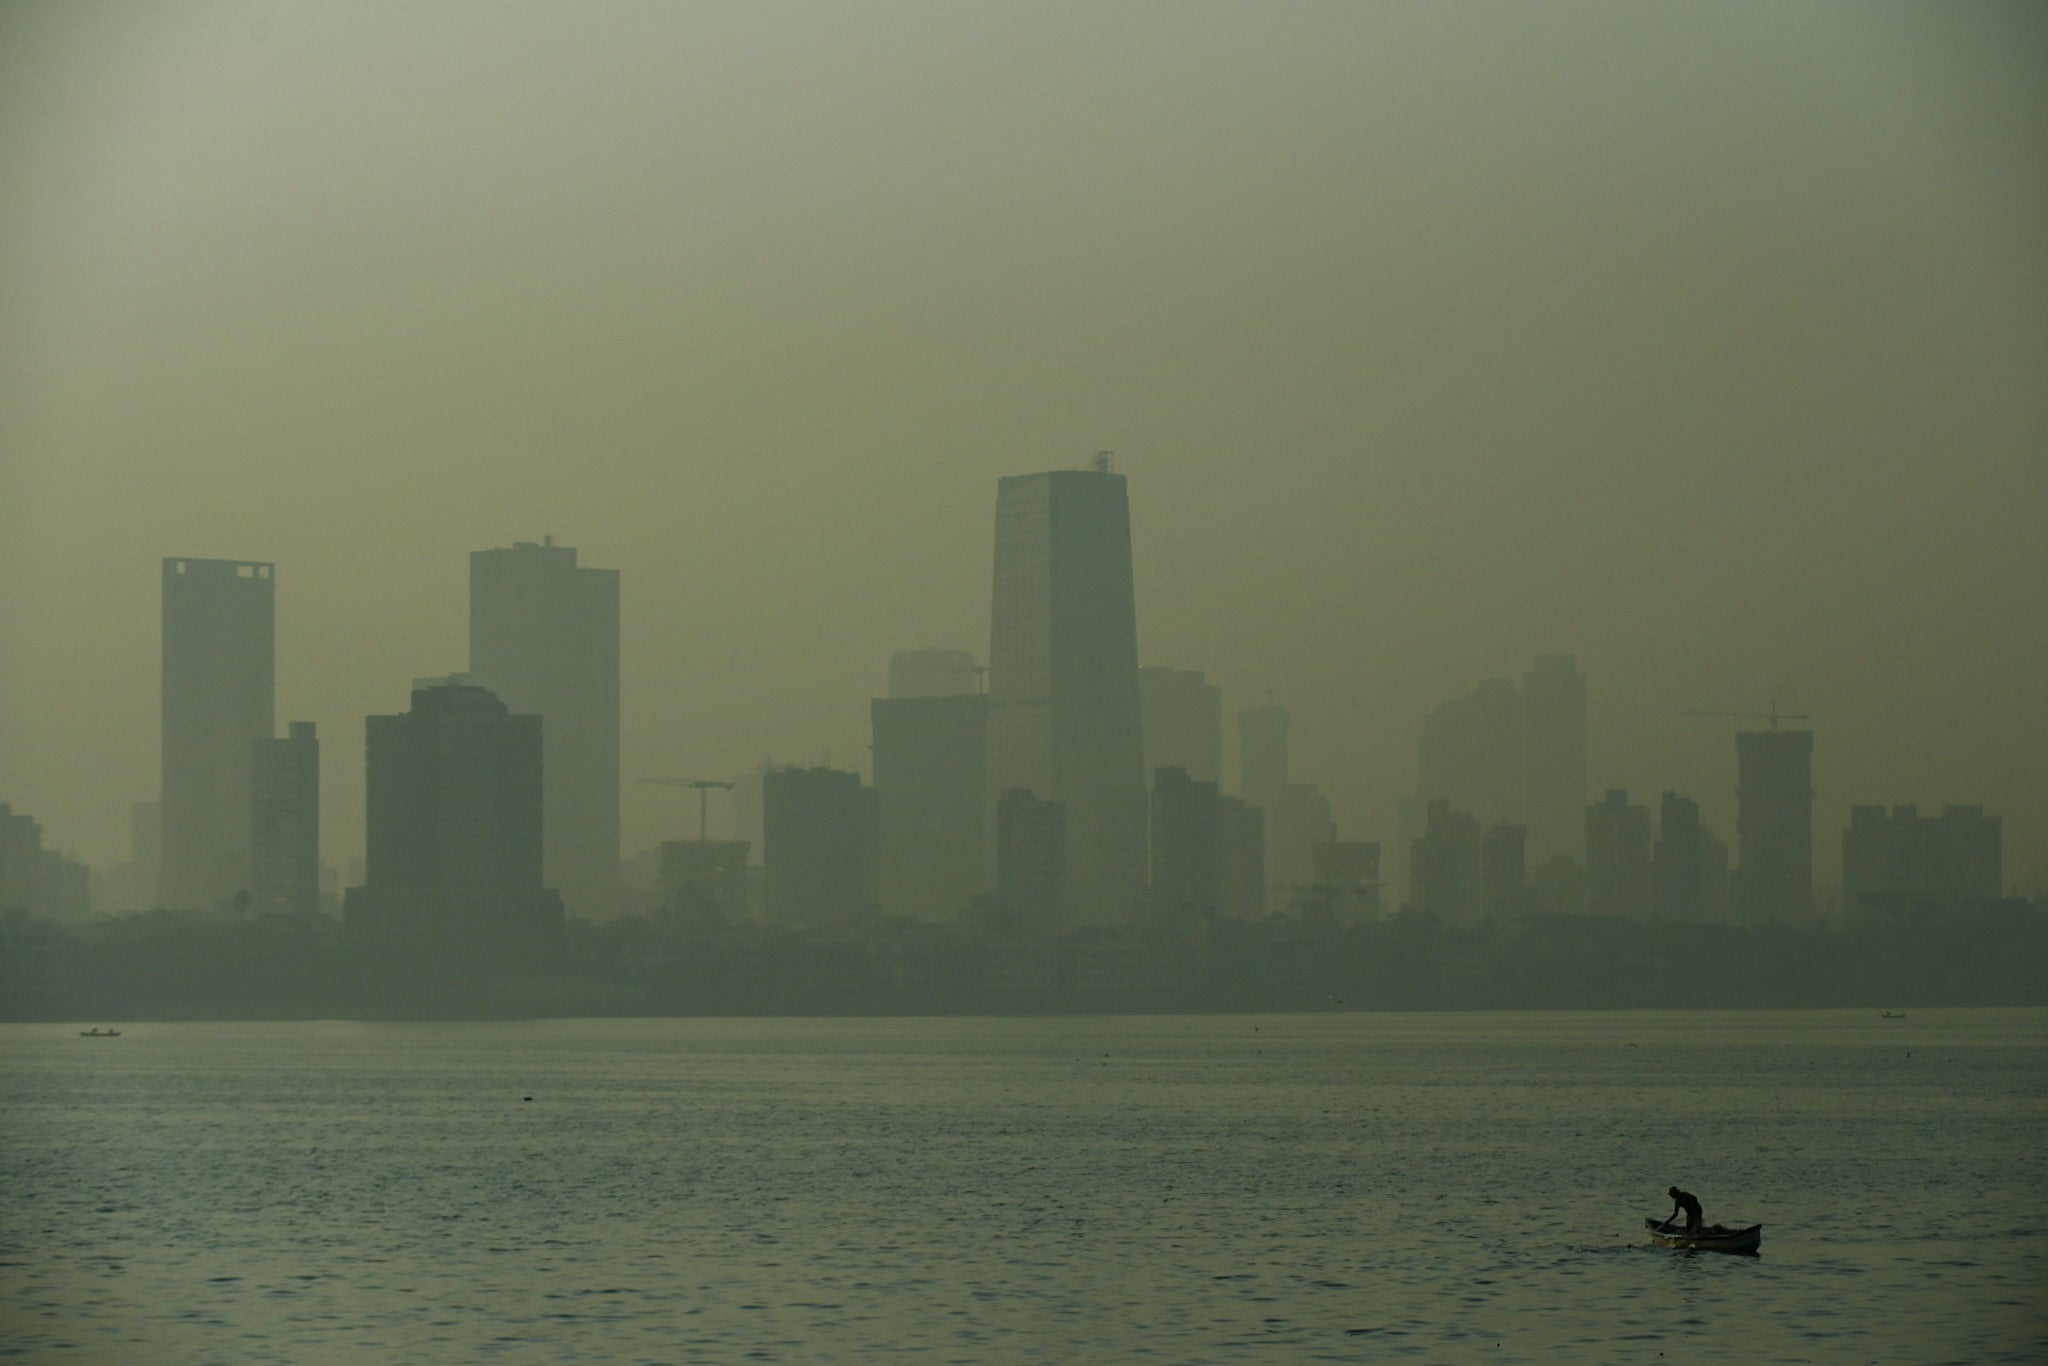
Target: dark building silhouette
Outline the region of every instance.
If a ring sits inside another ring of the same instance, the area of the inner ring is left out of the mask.
[[[321,897],[319,850],[319,744],[313,722],[292,722],[285,738],[263,738],[252,742],[251,815],[252,874],[249,885],[254,911],[306,915],[319,913]]]
[[[1773,729],[1737,733],[1738,771],[1737,834],[1740,898],[1746,918],[1768,924],[1808,918],[1813,912],[1812,775],[1813,732]]]
[[[1728,889],[1728,853],[1726,845],[1703,824],[1697,802],[1674,792],[1665,792],[1661,800],[1658,838],[1652,855],[1655,913],[1661,919],[1684,921],[1719,920],[1725,918]]]
[[[560,896],[543,886],[542,717],[515,714],[489,690],[475,685],[445,684],[414,690],[408,713],[366,717],[366,845],[362,885],[348,889],[345,916],[351,934],[405,941],[416,940],[484,950],[543,947],[562,928]]]
[[[898,699],[971,694],[978,692],[981,671],[968,651],[944,649],[920,649],[909,651],[899,651],[892,655],[889,668],[889,697]]]
[[[1496,922],[1525,914],[1530,909],[1531,895],[1527,874],[1526,852],[1527,828],[1518,824],[1497,824],[1487,828],[1481,836],[1481,900],[1485,917]]]
[[[1527,855],[1537,865],[1559,854],[1585,859],[1583,814],[1588,795],[1587,680],[1570,655],[1539,655],[1522,681],[1524,819],[1529,829]]]
[[[27,913],[42,911],[43,902],[40,881],[43,858],[42,828],[39,822],[26,813],[14,812],[9,804],[0,803],[0,912],[11,911]]]
[[[1593,915],[1647,920],[1653,907],[1652,842],[1650,814],[1647,805],[1629,803],[1625,789],[1609,789],[1601,800],[1586,807],[1583,816],[1586,852],[1587,912]]]
[[[971,692],[876,699],[871,706],[874,788],[879,820],[878,878],[880,903],[887,911],[931,921],[955,919],[987,886],[987,696]]]
[[[1002,478],[997,497],[989,684],[989,783],[993,793],[1019,787],[1064,806],[1067,818],[1067,901],[1070,912],[1090,920],[1118,920],[1131,912],[1146,880],[1146,813],[1128,494],[1125,479],[1105,466]]]
[[[1448,924],[1467,926],[1481,919],[1483,903],[1482,840],[1479,821],[1469,813],[1457,809],[1444,799],[1430,801],[1423,834],[1412,843],[1410,861],[1412,881],[1411,904],[1415,910],[1436,916]]]
[[[1915,805],[1855,805],[1842,840],[1842,876],[1845,901],[1852,914],[1869,914],[1998,899],[2003,888],[2002,817],[1986,815],[1980,805],[1947,805],[1939,816],[1921,815]]]
[[[158,904],[187,909],[217,909],[246,888],[250,872],[250,744],[274,733],[274,564],[176,557],[162,561],[162,846]]]
[[[1164,767],[1155,771],[1151,805],[1151,886],[1153,905],[1165,910],[1214,913],[1219,905],[1218,831],[1219,797],[1215,782],[1194,779],[1183,767]]]
[[[1318,843],[1335,839],[1336,834],[1330,806],[1316,784],[1291,782],[1281,789],[1275,805],[1266,809],[1266,869],[1270,908],[1279,909],[1299,897],[1300,892],[1316,883],[1312,848]]]
[[[1195,781],[1219,784],[1221,776],[1222,712],[1221,689],[1207,682],[1202,672],[1150,666],[1140,668],[1138,673],[1144,746],[1144,771],[1149,775],[1167,767],[1181,768]]]
[[[1239,792],[1247,803],[1270,812],[1276,809],[1291,780],[1290,734],[1291,718],[1287,707],[1269,702],[1261,706],[1241,711],[1238,716],[1239,738]]]
[[[1250,920],[1264,914],[1267,896],[1265,870],[1265,812],[1236,797],[1219,797],[1217,805],[1217,868],[1219,909],[1225,914]]]
[[[874,790],[865,786],[857,773],[817,766],[774,768],[763,778],[764,867],[766,908],[770,919],[787,924],[835,924],[864,917],[874,910],[877,814]]]
[[[660,919],[671,921],[719,920],[731,923],[745,918],[748,906],[749,874],[748,845],[746,841],[701,839],[665,841],[659,845],[660,863],[658,887],[662,897]]]
[[[576,550],[547,540],[473,552],[470,557],[469,679],[495,692],[514,713],[540,715],[544,724],[545,878],[575,910],[587,914],[611,907],[619,890],[620,572],[578,565]]]
[[[1377,921],[1381,915],[1380,845],[1374,841],[1331,839],[1317,842],[1312,849],[1315,886],[1331,898],[1333,908],[1342,919],[1371,923]]]
[[[1067,848],[1067,821],[1063,804],[1040,799],[1027,789],[1013,788],[1003,791],[997,799],[996,862],[996,895],[999,903],[1015,919],[1029,926],[1048,930],[1060,926],[1066,918]]]

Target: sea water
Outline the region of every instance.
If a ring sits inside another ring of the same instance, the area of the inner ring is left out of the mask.
[[[2037,1362],[2048,1358],[2048,1011],[1915,1010],[1899,1021],[1873,1011],[238,1024],[129,1024],[118,1039],[80,1039],[77,1026],[0,1026],[0,1358],[34,1362],[970,1362],[1531,1361]],[[1674,1252],[1649,1245],[1642,1219],[1668,1213],[1672,1183],[1699,1194],[1710,1222],[1765,1225],[1761,1256]]]

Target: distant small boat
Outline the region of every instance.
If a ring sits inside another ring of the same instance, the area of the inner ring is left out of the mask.
[[[1718,1224],[1705,1227],[1689,1236],[1682,1227],[1648,1217],[1645,1221],[1654,1242],[1662,1246],[1677,1249],[1740,1253],[1754,1253],[1759,1250],[1761,1238],[1761,1224],[1731,1230]]]
[[[102,1029],[95,1027],[88,1030],[79,1032],[80,1037],[103,1037],[120,1037],[120,1031],[112,1029]]]
[[[1906,1011],[1894,1012],[1886,1010],[1880,1012],[1880,1018],[1887,1019],[1901,1019],[1906,1018]]]

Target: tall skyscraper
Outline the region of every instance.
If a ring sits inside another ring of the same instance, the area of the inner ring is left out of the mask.
[[[1588,778],[1587,677],[1577,669],[1573,655],[1539,655],[1522,681],[1523,733],[1523,786],[1530,861],[1537,866],[1560,854],[1583,860]]]
[[[1168,766],[1155,771],[1150,811],[1152,900],[1157,909],[1212,914],[1219,908],[1219,798],[1215,782],[1193,779],[1185,769]]]
[[[543,767],[545,877],[573,908],[587,912],[605,909],[617,895],[620,848],[620,572],[577,565],[577,551],[546,540],[475,552],[470,557],[470,675],[516,712],[541,716],[546,748]]]
[[[314,722],[292,722],[286,738],[262,738],[252,743],[252,874],[250,882],[253,909],[260,912],[308,915],[318,913],[320,900],[319,832],[319,745]]]
[[[989,835],[986,808],[987,696],[969,692],[876,699],[871,704],[874,786],[879,821],[878,886],[881,905],[887,911],[931,921],[949,920],[965,910],[989,884],[985,871]]]
[[[347,893],[347,919],[351,932],[429,938],[487,947],[535,940],[560,930],[561,899],[543,885],[542,824],[542,717],[514,713],[490,691],[474,685],[447,684],[414,690],[408,713],[366,717],[366,853],[363,884]]]
[[[1484,681],[1470,693],[1441,703],[1425,721],[1419,754],[1419,795],[1425,803],[1441,799],[1474,816],[1481,826],[1523,822],[1523,722],[1520,692],[1513,678],[1497,678]]]
[[[1737,835],[1741,899],[1746,917],[1770,924],[1806,918],[1813,910],[1812,835],[1812,731],[1769,730],[1737,733],[1738,769]]]
[[[274,726],[274,564],[175,557],[162,561],[162,849],[158,902],[168,908],[211,909],[227,902],[248,885],[251,850],[251,742],[271,737]]]
[[[1068,902],[1084,919],[1111,920],[1128,916],[1144,886],[1146,873],[1146,809],[1128,496],[1125,478],[1100,467],[1002,478],[997,495],[989,685],[989,780],[992,793],[1021,788],[1064,807],[1067,816]]]
[[[1646,920],[1653,910],[1653,844],[1648,806],[1629,803],[1625,789],[1609,789],[1601,800],[1584,808],[1588,914]]]
[[[859,774],[820,766],[773,769],[763,777],[765,901],[769,918],[788,924],[848,922],[874,910],[877,813],[874,790],[862,784]]]
[[[1197,782],[1220,783],[1221,773],[1222,719],[1221,690],[1196,671],[1147,666],[1138,671],[1144,750],[1144,774],[1154,783],[1159,768],[1179,767]]]

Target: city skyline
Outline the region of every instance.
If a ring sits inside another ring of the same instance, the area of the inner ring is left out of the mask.
[[[1091,16],[1050,47],[1019,7],[923,24],[897,6],[787,21],[611,9],[604,24],[525,10],[483,24],[445,14],[274,12],[230,4],[207,14],[21,6],[0,17],[0,297],[13,339],[0,375],[0,798],[102,870],[127,857],[130,806],[159,790],[154,562],[175,555],[277,563],[277,716],[315,721],[323,738],[322,849],[337,866],[361,852],[360,717],[403,710],[409,681],[461,662],[467,551],[551,535],[621,574],[624,851],[694,832],[694,805],[637,777],[726,778],[777,761],[856,763],[893,651],[981,648],[987,637],[987,493],[997,478],[1112,451],[1132,483],[1141,665],[1203,672],[1230,717],[1271,697],[1292,713],[1294,776],[1328,795],[1341,833],[1395,845],[1424,719],[1442,701],[1565,652],[1589,677],[1589,791],[1681,792],[1733,843],[1737,727],[1688,710],[1812,712],[1817,876],[1854,804],[1978,804],[2003,817],[2010,882],[2048,879],[2048,629],[2043,617],[2048,277],[2041,17],[2014,9],[1494,13],[1482,26],[1429,10],[1189,12],[1168,51],[1139,11]]]

